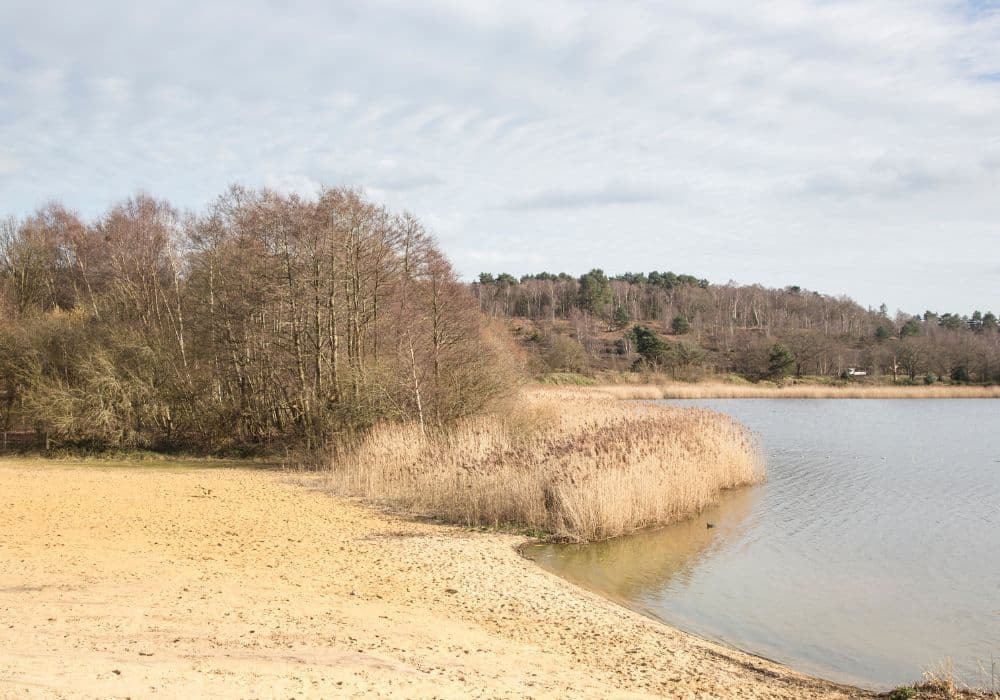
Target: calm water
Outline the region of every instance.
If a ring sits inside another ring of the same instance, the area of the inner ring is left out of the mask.
[[[728,412],[757,433],[767,455],[768,479],[764,485],[727,494],[720,505],[689,522],[607,543],[536,547],[530,553],[544,567],[635,609],[675,625],[828,678],[873,686],[890,686],[918,680],[924,670],[952,658],[957,674],[968,683],[991,686],[991,654],[996,659],[996,684],[1000,686],[1000,402],[989,400],[783,400],[670,401]]]

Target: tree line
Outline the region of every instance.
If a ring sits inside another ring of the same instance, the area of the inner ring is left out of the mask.
[[[183,213],[165,201],[141,193],[117,204],[89,223],[59,203],[48,204],[28,217],[0,222],[0,430],[27,431],[51,441],[98,447],[244,451],[320,446],[338,433],[358,430],[384,420],[415,420],[422,426],[437,425],[480,410],[507,393],[513,382],[512,350],[491,326],[431,236],[414,216],[391,212],[350,189],[325,189],[315,200],[234,186],[201,212]]]
[[[521,334],[524,342],[537,350],[541,370],[639,369],[668,372],[676,377],[695,378],[714,373],[735,373],[752,380],[780,378],[791,375],[844,376],[851,368],[873,375],[890,375],[898,381],[935,381],[942,379],[988,383],[1000,381],[1000,334],[997,317],[993,312],[897,314],[891,318],[886,307],[867,309],[846,296],[825,295],[798,287],[768,288],[758,285],[714,284],[692,275],[667,272],[631,273],[610,276],[597,268],[581,276],[544,273],[515,278],[511,275],[484,273],[469,286],[484,313],[495,318],[528,320],[531,328]]]

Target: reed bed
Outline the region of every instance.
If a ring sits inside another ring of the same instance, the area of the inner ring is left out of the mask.
[[[721,491],[762,480],[763,463],[756,445],[746,430],[731,418],[711,411],[609,401],[605,395],[553,388],[527,392],[516,409],[505,414],[473,418],[424,436],[417,425],[384,425],[356,442],[336,448],[326,478],[332,491],[357,496],[384,505],[471,526],[511,527],[543,532],[556,539],[583,541],[606,539],[691,516],[713,503]]]
[[[859,385],[855,386],[796,384],[780,385],[768,384],[688,383],[677,383],[636,385],[608,385],[586,389],[591,392],[595,391],[621,399],[670,399],[763,398],[832,399],[854,398],[859,399],[968,398],[1000,398],[1000,386],[936,385],[925,386],[907,385]]]

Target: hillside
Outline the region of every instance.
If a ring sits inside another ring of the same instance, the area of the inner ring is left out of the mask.
[[[752,381],[803,376],[903,381],[913,383],[994,383],[1000,381],[1000,332],[993,312],[896,314],[891,317],[884,306],[878,310],[866,309],[848,297],[824,295],[794,286],[781,289],[736,284],[714,285],[695,276],[656,272],[645,274],[628,273],[610,277],[597,268],[578,278],[565,274],[528,275],[518,280],[509,274],[483,274],[470,288],[484,314],[504,320],[520,343],[531,352],[536,373],[568,371],[585,373],[640,370],[666,374],[677,379],[695,380],[717,375],[735,374]]]

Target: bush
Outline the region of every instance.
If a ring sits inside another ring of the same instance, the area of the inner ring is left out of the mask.
[[[551,331],[543,337],[541,355],[546,371],[557,372],[565,371],[579,373],[585,372],[589,365],[587,354],[583,346],[575,338]]]

